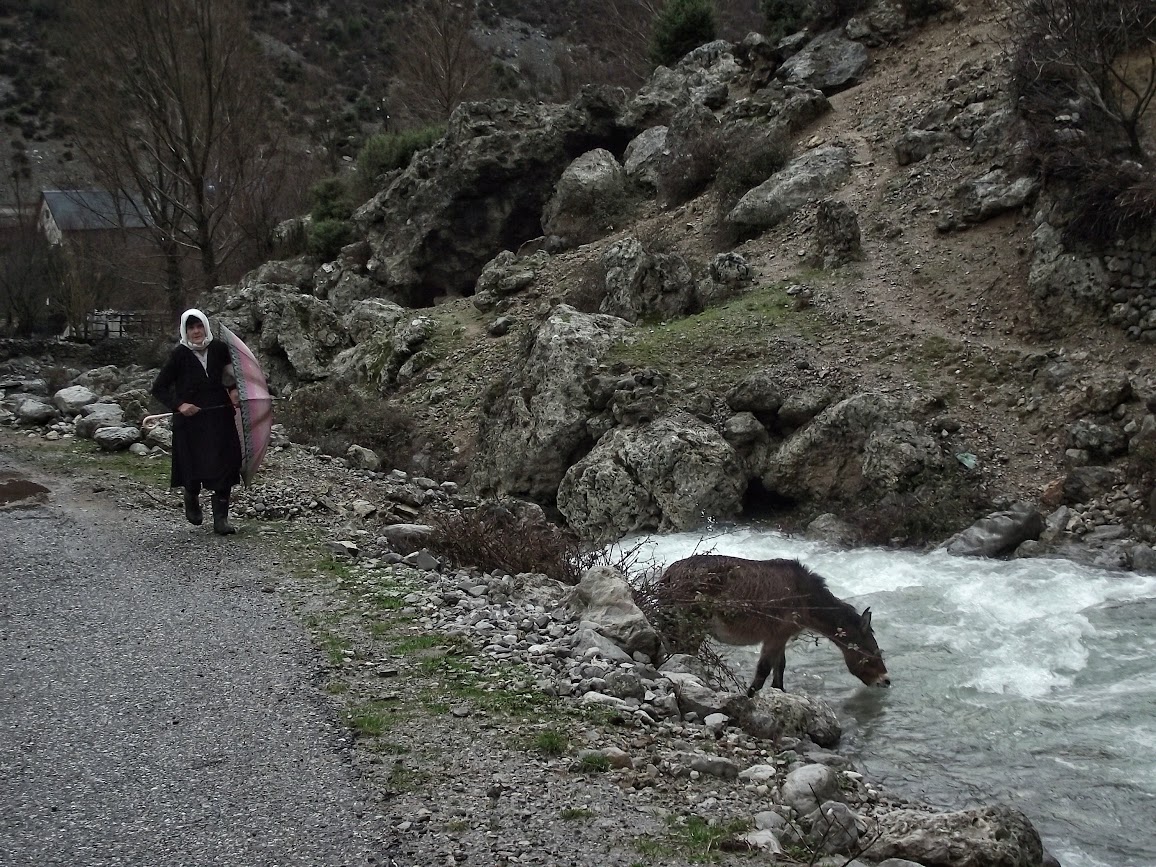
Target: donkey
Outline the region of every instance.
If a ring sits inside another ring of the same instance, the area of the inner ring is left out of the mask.
[[[783,691],[786,645],[790,639],[805,629],[825,635],[841,650],[848,670],[869,686],[889,687],[890,679],[871,627],[871,613],[869,607],[860,615],[853,606],[837,598],[828,589],[824,579],[795,560],[777,559],[759,561],[719,555],[696,555],[672,563],[655,585],[655,601],[663,617],[669,622],[672,614],[681,627],[675,636],[676,650],[694,652],[708,632],[721,642],[733,645],[763,644],[755,675],[747,694],[750,698],[761,689],[773,667],[772,687]]]

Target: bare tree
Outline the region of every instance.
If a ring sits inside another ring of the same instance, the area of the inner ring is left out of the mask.
[[[650,73],[652,66],[648,60],[647,49],[653,29],[653,23],[666,4],[666,0],[592,0],[590,13],[587,20],[591,41],[597,55],[602,58],[610,78],[609,83],[637,86]]]
[[[1156,5],[1150,0],[1018,0],[1018,17],[1024,24],[1017,54],[1017,74],[1021,91],[1051,94],[1090,104],[1123,134],[1132,157],[1144,161],[1147,157],[1143,143],[1144,118],[1156,96]]]
[[[396,59],[397,68],[394,101],[420,122],[444,122],[459,103],[484,97],[489,89],[491,59],[474,41],[471,32],[477,22],[475,0],[430,0],[414,4],[401,31]]]
[[[263,196],[275,179],[270,171],[280,145],[267,106],[263,65],[249,28],[243,0],[74,0],[71,61],[75,115],[81,150],[106,185],[124,195],[140,209],[165,260],[170,307],[180,308],[184,294],[181,264],[187,252],[194,251],[200,262],[202,289],[218,284],[224,264],[241,238],[237,218],[251,196]]]
[[[37,229],[36,212],[32,202],[27,199],[28,192],[20,182],[20,171],[14,171],[8,179],[10,183],[10,193],[6,198],[14,203],[14,224],[0,233],[0,306],[6,332],[26,335],[34,332],[51,312],[51,299],[59,277],[58,260],[44,237]]]

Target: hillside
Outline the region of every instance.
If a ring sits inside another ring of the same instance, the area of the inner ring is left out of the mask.
[[[894,143],[925,115],[995,99],[1003,88],[1001,41],[1006,30],[998,12],[984,6],[934,18],[874,49],[863,81],[830,97],[831,111],[803,129],[793,144],[797,152],[837,143],[853,153],[852,178],[833,195],[859,215],[863,260],[825,271],[807,263],[815,222],[815,206],[800,209],[790,220],[736,245],[719,229],[715,189],[669,210],[647,202],[630,221],[601,239],[547,257],[529,292],[504,298],[499,312],[513,324],[506,336],[489,335],[494,314],[480,312],[469,298],[446,298],[421,312],[437,323],[437,337],[420,355],[417,372],[384,393],[392,405],[416,418],[424,446],[417,454],[417,468],[465,480],[471,473],[486,393],[523,362],[525,347],[545,312],[560,302],[596,312],[604,250],[627,236],[701,264],[720,252],[739,252],[752,267],[751,289],[738,298],[676,322],[643,322],[605,366],[610,374],[652,369],[665,375],[684,396],[707,384],[717,394],[757,368],[773,369],[786,388],[827,388],[838,396],[867,392],[919,397],[930,403],[937,433],[954,453],[977,456],[975,479],[988,508],[1018,501],[1038,502],[1067,475],[1068,426],[1080,416],[1086,383],[1122,375],[1132,376],[1141,405],[1156,391],[1151,349],[1090,312],[1055,315],[1032,299],[1027,283],[1037,223],[1030,208],[1015,209],[957,230],[942,227],[957,185],[1008,161],[1010,153],[978,148],[959,138],[912,165],[899,165]],[[1133,506],[1148,494],[1133,489]]]
[[[1045,199],[970,221],[957,219],[959,191],[987,173],[1014,164],[1015,141],[983,139],[1007,101],[1006,24],[998,3],[982,3],[869,34],[869,64],[850,86],[830,89],[826,110],[794,131],[789,147],[795,155],[836,145],[850,154],[851,171],[830,198],[856,214],[863,253],[856,261],[822,269],[809,259],[817,226],[814,201],[778,224],[737,241],[722,223],[718,185],[675,207],[644,199],[598,239],[552,252],[535,265],[532,286],[483,311],[468,294],[479,269],[458,268],[458,284],[426,278],[437,303],[417,304],[433,335],[389,383],[358,382],[365,402],[342,407],[351,383],[315,384],[349,335],[330,335],[311,372],[293,369],[276,334],[265,333],[277,388],[288,398],[284,414],[295,439],[323,438],[338,453],[360,434],[309,417],[302,395],[319,394],[312,407],[345,411],[337,426],[372,408],[359,426],[363,435],[382,417],[408,435],[407,444],[392,443],[386,458],[409,469],[466,483],[474,475],[488,400],[512,385],[543,317],[560,302],[593,315],[603,299],[604,251],[627,238],[638,238],[648,249],[679,255],[701,273],[716,254],[738,253],[751,269],[745,292],[685,317],[644,317],[603,362],[598,375],[661,378],[671,404],[709,418],[727,389],[761,369],[786,390],[834,401],[856,394],[883,394],[922,402],[922,427],[939,441],[950,461],[975,462],[965,481],[979,496],[939,523],[938,530],[957,529],[977,512],[1021,500],[1053,506],[1071,468],[1072,423],[1104,411],[1090,407],[1100,382],[1128,379],[1127,397],[1107,408],[1121,430],[1151,411],[1156,382],[1150,346],[1107,322],[1094,305],[1043,306],[1028,287]],[[246,288],[282,271],[301,276],[267,281],[309,287],[294,302],[324,307],[325,288],[344,274],[367,286],[366,256],[389,257],[394,236],[375,237],[370,215],[360,219],[366,238],[320,269],[308,257],[267,266],[242,282]],[[293,62],[334,77],[349,57],[316,48],[337,25],[316,7],[266,5],[257,19]],[[1080,499],[1081,514],[1107,513],[1110,521],[1151,508],[1145,474],[1120,459],[1115,487]],[[745,502],[748,516],[768,513],[783,521],[810,519],[752,485]],[[935,130],[937,145],[917,158],[900,159],[896,145],[913,130]],[[375,33],[350,22],[366,16],[352,9],[331,44],[359,45]],[[213,311],[245,311],[248,303],[228,287],[201,302]],[[352,104],[376,86],[373,78],[349,77],[340,98]],[[567,34],[574,22],[526,16],[542,33]],[[540,214],[529,210],[511,247],[531,238]],[[909,501],[903,508],[935,510],[954,494],[945,487],[933,502]],[[246,313],[251,338],[268,317],[255,307]],[[334,301],[326,314],[334,323],[350,309]],[[495,257],[502,249],[495,244],[476,256]],[[327,55],[338,56],[337,67],[321,69]],[[296,329],[314,327],[303,314]],[[483,216],[462,214],[462,226]],[[1141,521],[1139,539],[1153,531]]]

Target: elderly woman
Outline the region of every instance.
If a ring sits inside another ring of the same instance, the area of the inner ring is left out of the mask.
[[[173,413],[171,487],[184,487],[185,517],[191,524],[199,525],[204,521],[199,499],[202,486],[211,491],[214,532],[223,536],[237,532],[227,519],[231,488],[240,481],[241,450],[234,418],[237,400],[236,384],[228,348],[221,341],[214,341],[207,317],[196,308],[182,313],[180,328],[180,343],[173,351],[153,383],[151,393]]]

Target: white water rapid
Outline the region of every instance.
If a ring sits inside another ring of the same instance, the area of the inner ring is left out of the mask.
[[[892,678],[891,690],[864,688],[844,667],[839,653],[828,641],[794,641],[787,649],[786,689],[822,696],[840,714],[845,734],[840,750],[855,760],[874,781],[895,793],[951,809],[1004,802],[1025,812],[1040,832],[1046,848],[1066,867],[1154,867],[1156,852],[1156,576],[1094,570],[1061,560],[1029,559],[1009,562],[872,549],[841,551],[820,544],[746,526],[709,535],[681,534],[625,540],[623,549],[638,545],[641,559],[664,565],[694,553],[730,554],[754,559],[797,558],[826,578],[833,593],[860,608],[872,607],[873,625]],[[752,675],[758,648],[749,648],[734,657],[744,683]]]

